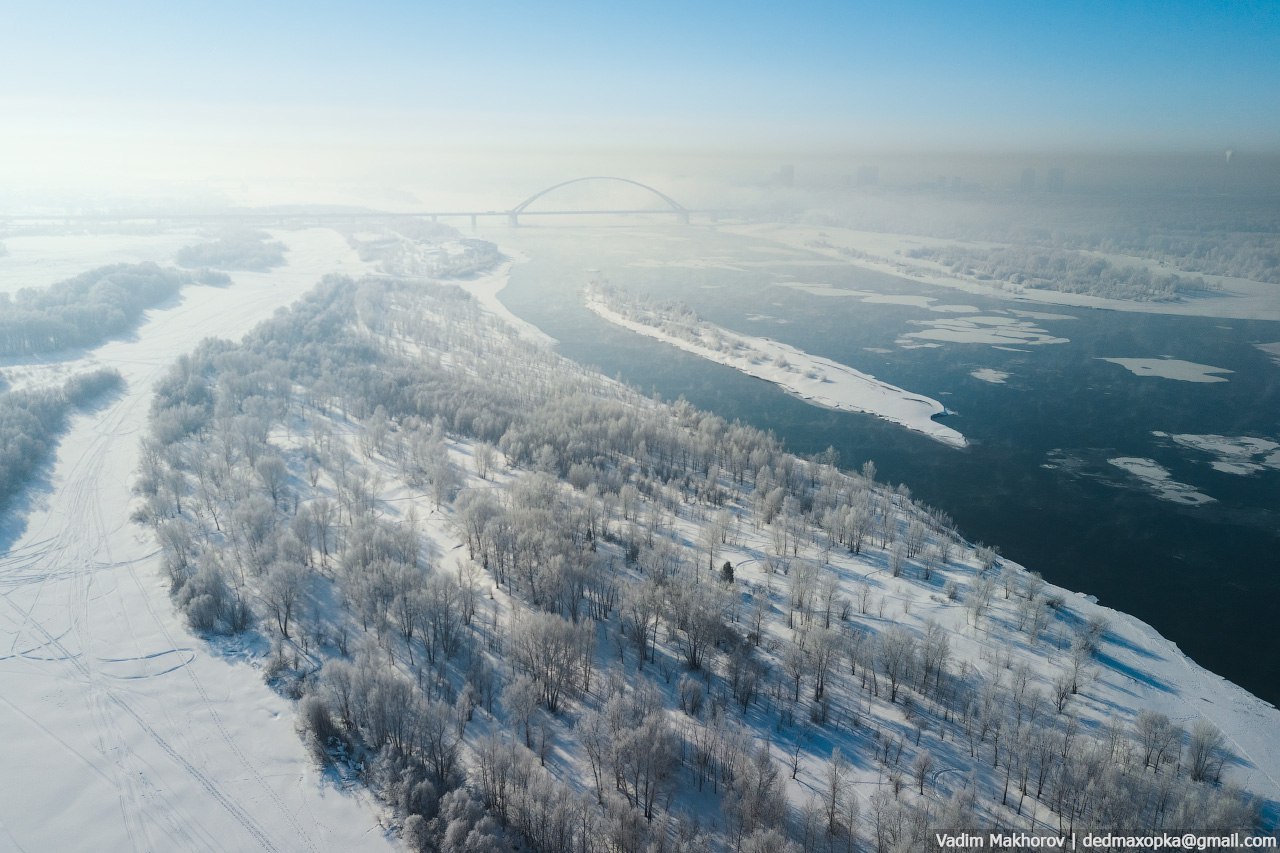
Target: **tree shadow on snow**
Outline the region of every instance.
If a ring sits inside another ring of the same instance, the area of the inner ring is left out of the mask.
[[[1124,663],[1103,651],[1097,649],[1094,653],[1094,659],[1100,664],[1132,680],[1151,688],[1170,694],[1177,692],[1169,684],[1149,673]]]

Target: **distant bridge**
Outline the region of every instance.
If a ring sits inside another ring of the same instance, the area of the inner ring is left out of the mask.
[[[612,181],[632,185],[646,190],[664,201],[683,223],[688,224],[690,211],[667,195],[649,185],[627,178],[607,176],[591,176],[572,179],[559,183],[538,192],[523,201],[508,212],[510,225],[518,226],[518,218],[521,214],[564,215],[572,213],[577,214],[626,214],[649,213],[654,211],[644,210],[640,211],[632,210],[554,211],[526,211],[531,204],[544,196],[563,187],[587,181]]]
[[[561,182],[536,192],[509,210],[384,212],[377,211],[292,208],[272,210],[249,210],[241,212],[195,213],[152,212],[143,213],[13,216],[0,215],[0,224],[105,222],[196,222],[247,221],[276,222],[414,218],[436,220],[448,218],[468,218],[474,231],[481,217],[502,217],[513,227],[519,226],[520,217],[543,216],[647,215],[674,215],[680,222],[688,224],[693,213],[717,216],[732,212],[723,210],[693,210],[684,206],[666,194],[644,183],[628,178],[612,176],[587,176]],[[602,181],[614,182],[631,185],[647,191],[665,204],[665,208],[651,209],[574,209],[552,210],[528,209],[537,201],[561,188],[580,183]]]

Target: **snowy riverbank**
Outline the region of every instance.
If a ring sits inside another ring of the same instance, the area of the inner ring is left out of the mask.
[[[1162,302],[1112,299],[1081,294],[1031,288],[1020,289],[1015,293],[974,277],[955,275],[940,263],[907,256],[910,250],[922,247],[946,247],[962,241],[912,235],[862,231],[837,227],[767,223],[721,226],[721,231],[774,242],[796,249],[829,257],[840,262],[925,283],[983,296],[1029,302],[1130,312],[1207,317],[1271,320],[1280,320],[1280,285],[1238,278],[1205,274],[1202,278],[1221,290],[1212,294],[1174,302]],[[1104,255],[1106,259],[1121,265],[1143,265],[1154,268],[1155,262],[1118,255]],[[984,248],[1000,248],[998,243],[964,243]]]
[[[515,315],[499,300],[499,294],[508,284],[512,267],[527,260],[521,253],[507,250],[508,259],[493,270],[470,279],[450,279],[449,283],[456,285],[471,295],[487,311],[497,316],[515,328],[523,338],[532,342],[549,345],[556,343],[555,339],[548,335],[536,326]]]
[[[746,336],[702,322],[688,328],[671,323],[670,318],[653,314],[648,317],[653,323],[631,319],[611,306],[601,290],[588,288],[585,306],[608,322],[655,339],[777,385],[787,392],[814,405],[835,410],[866,413],[907,428],[954,447],[965,447],[968,443],[961,433],[932,419],[945,413],[945,407],[938,401],[883,382],[848,366],[766,338]],[[632,314],[646,310],[638,307]]]

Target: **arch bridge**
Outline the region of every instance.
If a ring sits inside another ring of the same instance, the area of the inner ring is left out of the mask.
[[[564,187],[584,182],[609,181],[631,185],[647,191],[664,202],[682,223],[688,224],[690,211],[671,197],[651,186],[632,179],[612,176],[587,176],[564,181],[546,188],[530,196],[507,212],[510,224],[517,227],[519,223],[519,216],[523,214],[552,215],[611,214],[648,214],[662,211],[629,209],[625,210],[574,210],[552,211],[528,211],[530,205],[547,195]]]

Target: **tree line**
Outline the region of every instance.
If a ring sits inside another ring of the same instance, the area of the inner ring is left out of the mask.
[[[251,230],[235,230],[227,233],[213,241],[186,246],[178,251],[175,257],[178,266],[189,269],[210,269],[240,271],[266,271],[286,263],[285,255],[286,247],[282,242],[274,240],[266,232]]]
[[[197,631],[256,631],[275,644],[266,676],[299,703],[300,723],[317,759],[356,771],[397,814],[404,836],[419,849],[496,850],[517,836],[532,850],[930,850],[934,833],[1016,827],[1053,835],[1097,829],[1250,831],[1257,806],[1222,780],[1230,755],[1222,735],[1202,720],[1188,730],[1152,711],[1102,726],[1094,686],[1110,636],[1106,622],[1082,617],[1039,578],[962,539],[945,513],[912,500],[909,489],[876,483],[874,465],[843,471],[833,451],[802,460],[768,434],[679,403],[657,403],[519,339],[454,287],[330,278],[298,304],[259,327],[240,344],[208,340],[178,362],[157,389],[137,483],[139,516],[158,537],[175,602]],[[932,602],[957,625],[912,617],[912,602]],[[707,804],[720,804],[726,820],[708,821]]]
[[[506,259],[495,244],[484,240],[465,237],[454,228],[442,224],[423,221],[402,221],[395,224],[394,229],[374,237],[352,233],[348,238],[365,262],[376,262],[381,272],[402,277],[467,278],[490,270]]]
[[[1157,198],[1141,193],[1114,195],[1066,194],[1036,198],[985,194],[973,197],[944,194],[874,194],[803,218],[810,223],[892,233],[922,235],[954,240],[1006,244],[1017,251],[1105,252],[1152,260],[1181,273],[1232,276],[1270,283],[1280,282],[1280,253],[1276,238],[1280,223],[1274,202],[1265,195],[1211,194],[1162,195]],[[800,218],[798,211],[776,210],[775,214]]]
[[[947,267],[954,273],[1003,284],[1082,294],[1104,298],[1162,302],[1176,301],[1216,289],[1199,276],[1189,276],[1172,273],[1153,273],[1147,267],[1138,265],[1117,265],[1105,259],[1080,252],[1053,248],[1012,246],[998,249],[982,249],[958,245],[919,247],[907,251],[906,257],[934,261]]]
[[[71,377],[59,388],[34,389],[0,392],[0,509],[5,508],[27,485],[38,468],[49,460],[73,410],[90,406],[104,395],[117,391],[125,384],[117,370],[105,368]]]
[[[163,268],[153,263],[107,265],[42,289],[26,288],[11,294],[0,292],[0,356],[32,355],[77,347],[90,347],[136,328],[146,310],[172,298],[188,283],[223,285],[230,280],[223,274],[206,271],[194,274]]]

